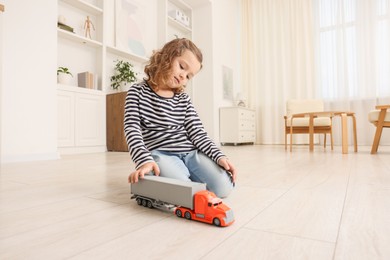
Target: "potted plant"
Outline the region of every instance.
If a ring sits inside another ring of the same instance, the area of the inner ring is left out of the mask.
[[[126,86],[127,84],[128,83],[132,84],[130,83],[136,82],[137,78],[136,79],[137,74],[133,69],[133,65],[130,63],[126,61],[121,60],[117,60],[113,62],[115,62],[114,75],[110,77],[111,83],[111,87],[115,90],[120,90],[122,86]]]
[[[63,84],[70,84],[71,77],[73,77],[72,73],[71,73],[67,67],[58,67],[57,72],[57,79],[58,83]]]

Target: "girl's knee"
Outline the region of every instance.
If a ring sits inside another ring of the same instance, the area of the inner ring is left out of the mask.
[[[230,193],[231,193],[234,188],[233,184],[232,184],[229,179],[229,182],[222,182],[216,185],[213,185],[213,187],[207,188],[211,191],[214,192],[216,196],[220,198],[224,198],[228,197]]]

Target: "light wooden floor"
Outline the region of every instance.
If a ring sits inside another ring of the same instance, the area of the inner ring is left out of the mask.
[[[341,154],[341,147],[336,147],[334,152],[316,145],[314,152],[310,153],[307,146],[296,146],[292,153],[284,151],[284,146],[248,146],[228,147],[222,148],[239,170],[239,178],[235,191],[224,201],[234,210],[236,222],[231,227],[223,228],[178,218],[172,214],[140,207],[134,201],[129,199],[129,188],[127,176],[133,166],[127,153],[107,153],[64,156],[61,160],[53,161],[7,164],[2,166],[0,178],[0,259],[273,259],[390,259],[390,149],[379,148],[378,155],[369,155],[370,147],[359,147],[359,153]]]

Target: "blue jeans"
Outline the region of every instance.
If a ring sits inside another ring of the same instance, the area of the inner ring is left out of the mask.
[[[172,178],[187,181],[191,181],[205,183],[208,190],[214,192],[218,197],[223,198],[228,196],[233,189],[233,185],[227,172],[208,157],[201,152],[196,150],[186,153],[175,153],[155,150],[150,153],[160,168],[160,176]]]

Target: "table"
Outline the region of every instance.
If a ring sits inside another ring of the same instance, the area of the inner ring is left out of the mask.
[[[356,120],[355,113],[353,112],[334,112],[335,117],[336,116],[340,116],[341,117],[342,131],[342,152],[343,154],[347,154],[348,152],[348,129],[347,118],[350,117],[352,118],[353,122],[353,128],[354,148],[354,152],[356,152],[358,151],[357,144],[357,139],[356,124]]]
[[[297,114],[294,114],[293,117],[309,117],[309,147],[310,151],[314,151],[314,118],[321,116],[329,116],[332,118],[336,116],[341,117],[342,135],[342,153],[347,155],[348,151],[348,126],[347,121],[348,117],[352,118],[353,122],[354,147],[354,152],[358,152],[357,145],[356,120],[355,112],[337,111],[322,111],[320,112],[309,112]]]

